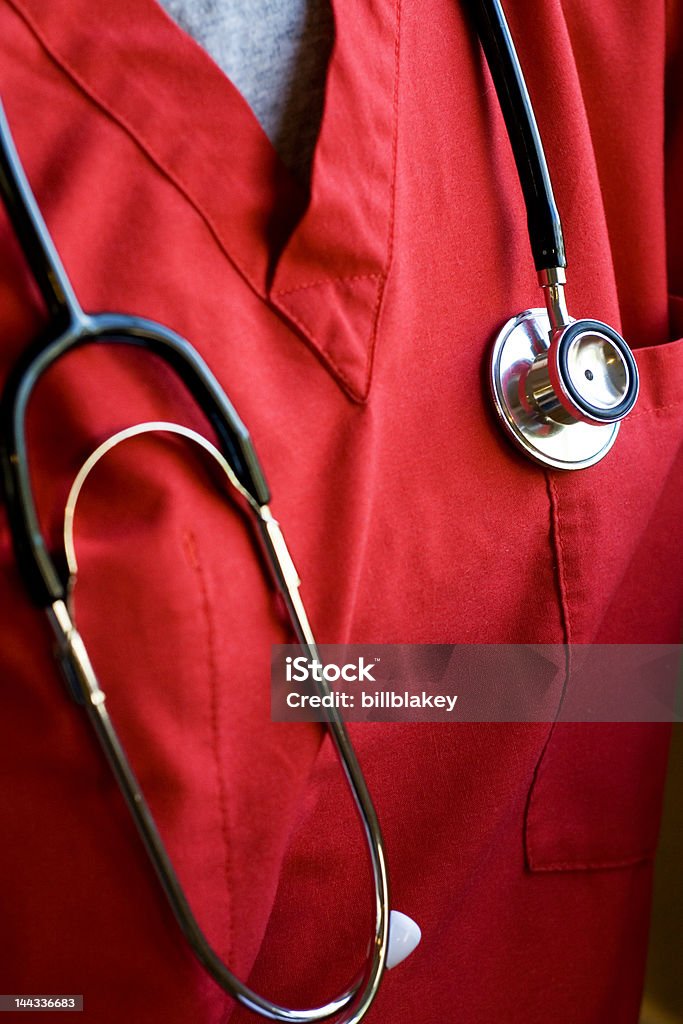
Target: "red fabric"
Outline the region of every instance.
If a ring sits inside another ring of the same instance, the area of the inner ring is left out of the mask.
[[[496,429],[481,382],[485,353],[503,321],[539,301],[516,174],[496,99],[462,4],[334,3],[337,34],[308,207],[233,86],[151,0],[122,0],[93,8],[89,0],[7,0],[0,4],[0,90],[30,179],[84,307],[142,313],[175,327],[203,353],[253,433],[300,573],[314,628],[322,642],[678,642],[683,594],[683,546],[679,542],[683,418],[683,269],[681,262],[680,36],[677,15],[654,6],[509,1],[509,19],[529,80],[565,225],[571,312],[614,323],[637,348],[643,394],[605,463],[580,474],[544,473],[516,455]],[[337,765],[316,728],[269,722],[269,646],[286,638],[246,532],[177,444],[145,438],[111,456],[87,485],[78,524],[78,619],[117,723],[207,936],[239,975],[292,1005],[311,1005],[347,982],[362,961],[370,929],[371,897],[362,844]],[[631,1024],[637,1021],[667,733],[660,727],[365,725],[351,729],[386,835],[395,906],[420,922],[424,941],[408,961],[386,977],[369,1021]],[[83,992],[91,1021],[251,1021],[203,974],[179,935],[87,723],[65,696],[51,657],[47,626],[23,595],[12,560],[6,523],[0,519],[1,597],[0,992]],[[42,384],[31,415],[35,483],[46,528],[56,541],[62,502],[77,468],[99,439],[132,422],[163,415],[202,426],[182,390],[144,353],[89,351],[72,356]],[[0,357],[3,374],[41,324],[44,315],[4,216],[0,222]]]

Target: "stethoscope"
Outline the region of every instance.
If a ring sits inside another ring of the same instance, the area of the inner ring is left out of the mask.
[[[564,295],[566,261],[562,229],[545,156],[526,85],[499,0],[479,0],[474,5],[479,34],[496,89],[510,139],[526,205],[530,242],[538,279],[544,294],[545,309],[528,309],[505,323],[491,350],[489,377],[492,399],[501,425],[514,444],[536,463],[558,469],[575,470],[590,467],[604,458],[616,440],[621,420],[631,411],[637,399],[639,384],[637,365],[628,344],[613,328],[595,319],[574,319],[569,316]]]
[[[182,436],[216,461],[231,492],[253,524],[297,640],[308,657],[320,660],[299,589],[300,582],[281,530],[270,509],[268,486],[247,430],[204,360],[185,339],[155,321],[118,314],[89,314],[82,311],[27,181],[0,105],[0,193],[50,317],[47,328],[11,370],[0,404],[0,457],[9,524],[18,568],[31,600],[45,611],[57,641],[57,656],[71,696],[84,707],[114,773],[173,912],[198,960],[218,984],[241,1004],[271,1020],[303,1024],[338,1016],[346,1024],[360,1022],[375,998],[384,969],[400,961],[419,942],[419,930],[409,917],[390,910],[385,850],[376,814],[345,726],[336,707],[327,708],[327,726],[362,824],[374,879],[375,927],[363,973],[339,997],[312,1009],[290,1009],[259,995],[238,980],[209,944],[192,912],[106,706],[106,700],[73,616],[73,592],[77,571],[72,529],[79,493],[92,467],[114,447],[144,433],[162,431]],[[581,469],[599,462],[614,444],[621,420],[632,409],[638,394],[638,371],[630,349],[618,333],[599,320],[570,318],[564,298],[566,260],[561,226],[543,149],[527,89],[499,0],[478,0],[475,7],[479,34],[501,104],[525,199],[532,252],[546,309],[529,309],[508,321],[492,347],[489,378],[493,402],[503,428],[518,448],[540,465],[564,469]],[[174,371],[213,427],[218,444],[177,423],[137,423],[106,440],[87,460],[73,484],[66,506],[63,563],[49,551],[41,530],[31,485],[25,426],[27,409],[37,382],[48,369],[72,350],[90,344],[132,344],[154,353]]]

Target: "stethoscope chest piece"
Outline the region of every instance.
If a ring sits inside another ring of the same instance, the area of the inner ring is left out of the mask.
[[[529,309],[507,322],[495,341],[490,361],[490,383],[494,405],[504,429],[516,445],[536,463],[557,469],[575,470],[590,467],[598,462],[609,452],[618,434],[620,421],[633,408],[638,392],[638,372],[632,353],[620,335],[607,325],[595,320],[575,320],[554,331],[546,309]]]

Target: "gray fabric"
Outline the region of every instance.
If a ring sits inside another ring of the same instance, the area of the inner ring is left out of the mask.
[[[310,171],[310,161],[319,129],[323,103],[326,70],[333,39],[334,28],[330,0],[158,0],[170,16],[206,50],[244,96],[284,162],[302,179],[307,179]]]

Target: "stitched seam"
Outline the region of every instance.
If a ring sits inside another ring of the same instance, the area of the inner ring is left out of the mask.
[[[398,140],[399,88],[401,20],[402,9],[401,0],[397,0],[395,8],[396,26],[396,33],[394,50],[395,60],[395,66],[393,104],[392,108],[393,112],[392,165],[391,177],[390,210],[387,244],[387,261],[385,265],[384,274],[388,274],[392,262],[394,247],[394,238],[396,195]]]
[[[364,397],[351,382],[332,355],[317,345],[314,340],[315,334],[312,328],[308,326],[300,316],[291,311],[287,305],[282,303],[286,310],[287,315],[293,323],[297,325],[302,332],[312,351],[331,366],[335,373],[342,382],[346,391],[355,402],[362,403]]]
[[[551,872],[561,870],[566,871],[604,870],[621,868],[650,862],[654,857],[656,851],[651,850],[622,859],[568,862],[560,861],[547,863],[534,868],[535,872]]]
[[[654,413],[658,413],[664,411],[683,406],[683,398],[674,402],[665,405],[637,410],[629,414],[628,418],[629,420],[633,419]]]
[[[552,536],[556,550],[557,562],[556,578],[560,599],[560,605],[563,633],[566,645],[570,645],[572,641],[572,630],[566,573],[566,565],[565,552],[562,534],[558,491],[553,477],[550,472],[546,472],[547,483],[552,519]]]
[[[387,257],[381,273],[341,276],[307,284],[275,293],[273,297],[279,299],[305,289],[348,281],[374,279],[378,281],[377,296],[372,313],[372,327],[370,335],[366,374],[362,393],[352,385],[348,377],[331,355],[314,342],[315,332],[283,302],[289,317],[308,335],[307,339],[315,351],[331,366],[342,382],[349,396],[360,405],[367,400],[371,382],[379,323],[387,276],[392,263],[394,248],[397,181],[399,91],[401,20],[401,0],[396,0],[395,9],[396,24],[394,50],[395,67],[394,72],[394,86],[392,100],[392,118],[393,122],[391,180],[389,202],[389,219],[386,246]]]
[[[531,821],[537,801],[540,780],[547,765],[550,754],[549,748],[566,693],[571,667],[571,645],[572,631],[565,568],[565,560],[560,518],[558,493],[552,473],[545,471],[551,525],[550,534],[551,550],[554,554],[556,566],[555,577],[559,600],[560,615],[565,651],[565,672],[562,690],[555,720],[553,721],[535,768],[528,800],[525,819],[526,854],[528,867],[535,869],[534,860],[533,843],[531,833]]]
[[[335,277],[308,282],[304,284],[272,293],[274,297],[281,298],[297,292],[317,287],[341,282],[371,279],[380,279],[383,273],[366,273],[368,274],[340,275]]]
[[[205,574],[197,553],[195,535],[189,530],[185,536],[185,544],[191,566],[196,576],[200,595],[201,605],[206,631],[207,657],[210,694],[210,709],[212,744],[212,751],[215,767],[215,774],[218,793],[221,831],[224,849],[223,866],[226,885],[227,927],[227,955],[231,956],[233,948],[233,928],[231,894],[235,891],[233,887],[233,873],[232,852],[229,833],[229,806],[227,788],[220,766],[220,730],[218,710],[218,697],[219,693],[216,654],[216,636]]]
[[[397,181],[399,100],[401,21],[402,9],[401,0],[396,0],[395,12],[396,22],[396,31],[394,51],[395,61],[394,88],[392,109],[393,113],[392,166],[391,175],[390,209],[387,244],[387,257],[383,277],[378,290],[377,300],[373,314],[373,329],[371,337],[365,388],[366,398],[369,392],[372,378],[382,305],[389,273],[392,264],[394,249]]]
[[[47,39],[28,12],[22,8],[19,0],[7,0],[24,22],[50,58],[103,113],[119,125],[163,176],[166,177],[195,210],[204,222],[220,249],[233,266],[258,296],[265,300],[266,296],[251,279],[239,260],[230,253],[211,217],[200,202],[196,200],[190,191],[156,153],[153,146],[138,128],[133,127],[124,116],[117,113],[109,105],[69,62]]]
[[[373,311],[372,318],[372,331],[369,344],[369,349],[367,363],[367,370],[365,380],[363,393],[366,400],[368,396],[370,388],[374,363],[374,357],[376,346],[382,302],[385,292],[386,278],[383,278],[377,290],[377,297]]]

